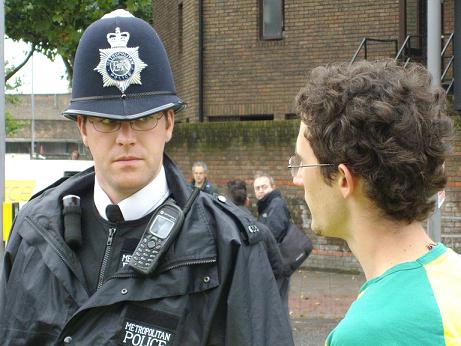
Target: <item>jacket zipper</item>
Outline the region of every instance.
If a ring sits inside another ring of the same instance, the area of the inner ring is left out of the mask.
[[[213,259],[200,260],[190,261],[184,262],[169,266],[160,270],[160,272],[165,272],[169,270],[184,266],[194,265],[201,264],[206,264],[215,263],[216,261],[217,260],[213,258]]]
[[[170,270],[173,269],[185,266],[204,264],[216,263],[218,261],[214,258],[210,258],[212,259],[197,260],[193,261],[189,261],[178,263],[177,264],[165,267],[159,269],[158,273],[162,273]],[[140,275],[141,274],[133,273],[122,273],[124,274],[120,274],[114,275],[107,279],[108,280],[119,278],[135,277],[139,277]]]
[[[99,274],[99,278],[98,282],[97,289],[101,288],[104,282],[104,277],[107,267],[111,252],[113,238],[115,234],[117,229],[115,228],[109,228],[109,233],[108,238],[106,244],[104,255]]]

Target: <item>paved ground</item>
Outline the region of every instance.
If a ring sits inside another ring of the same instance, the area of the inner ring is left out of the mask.
[[[327,335],[336,325],[344,315],[350,305],[355,299],[361,285],[366,281],[362,274],[359,275],[329,272],[311,271],[302,270],[295,273],[292,277],[290,287],[289,305],[290,309],[290,315],[292,319],[293,333],[296,346],[318,346],[323,345]]]

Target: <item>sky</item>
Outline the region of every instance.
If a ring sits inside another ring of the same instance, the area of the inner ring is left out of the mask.
[[[65,70],[65,66],[62,60],[59,56],[53,62],[41,53],[34,53],[33,62],[31,57],[28,62],[13,78],[20,77],[22,82],[22,86],[15,90],[5,91],[8,93],[33,94],[57,94],[68,93],[69,89]],[[16,65],[23,61],[29,50],[28,45],[23,42],[14,41],[5,37],[4,54],[5,61],[11,64]],[[33,70],[33,79],[32,77]]]

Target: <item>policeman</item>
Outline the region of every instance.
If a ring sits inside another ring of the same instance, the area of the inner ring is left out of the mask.
[[[293,345],[289,318],[283,313],[281,300],[267,245],[265,226],[258,226],[251,217],[238,216],[238,208],[226,202],[222,196],[214,197],[197,190],[191,191],[175,164],[164,153],[164,146],[172,137],[175,113],[185,105],[176,94],[172,73],[162,42],[149,24],[125,11],[117,10],[105,16],[88,27],[81,39],[75,56],[72,100],[63,115],[76,121],[84,144],[89,148],[94,159],[94,167],[71,177],[38,195],[23,207],[15,221],[5,253],[4,268],[0,283],[0,345],[47,345],[56,344],[97,345]]]

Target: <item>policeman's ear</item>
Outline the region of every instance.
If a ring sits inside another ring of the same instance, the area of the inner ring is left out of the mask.
[[[168,142],[171,140],[173,132],[174,125],[175,113],[173,109],[169,109],[163,113],[165,113],[165,118],[166,138],[166,142]]]
[[[77,125],[79,129],[81,135],[82,141],[86,147],[87,145],[88,147],[87,140],[87,131],[86,127],[87,123],[87,118],[79,115],[78,117],[77,115]]]

